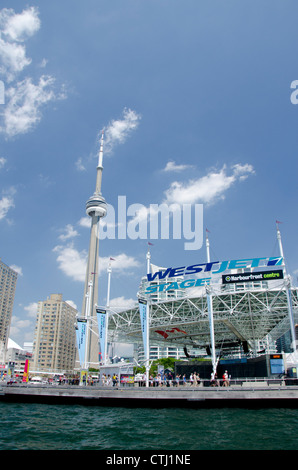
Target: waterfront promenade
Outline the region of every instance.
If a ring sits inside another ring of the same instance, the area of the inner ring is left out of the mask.
[[[198,408],[227,407],[289,407],[298,408],[298,385],[286,385],[282,382],[272,383],[265,381],[252,382],[252,381],[226,387],[199,387],[195,388],[190,386],[176,387],[115,387],[93,386],[53,385],[25,385],[21,384],[1,385],[0,390],[0,401],[8,402],[60,404],[78,404],[98,406],[157,407],[194,407]]]

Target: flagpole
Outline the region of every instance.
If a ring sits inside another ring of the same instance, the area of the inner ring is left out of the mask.
[[[146,353],[146,387],[149,387],[149,372],[150,368],[149,364],[150,356],[149,335],[149,323],[150,307],[148,303],[147,302],[147,307],[146,324],[146,329],[147,339],[146,344],[147,342]]]
[[[145,353],[146,363],[146,387],[149,387],[149,373],[150,369],[149,365],[150,357],[149,333],[149,327],[150,323],[149,319],[150,313],[150,306],[147,300],[147,304],[146,325],[146,349]],[[150,246],[153,246],[153,244],[149,242],[148,243],[148,249],[146,257],[147,261],[147,274],[150,274],[151,268],[151,259]]]
[[[151,270],[151,260],[150,245],[153,246],[153,244],[149,242],[148,243],[148,250],[146,255],[147,265],[147,274],[149,274]]]
[[[89,334],[89,330],[90,310],[91,290],[93,285],[92,281],[89,281],[88,288],[89,286],[88,292],[86,295],[86,308],[85,312],[86,324],[86,337],[84,365],[84,369],[87,370],[88,366],[88,360]]]
[[[145,362],[146,372],[146,384],[145,382],[146,387],[149,387],[149,374],[150,368],[149,364],[150,358],[149,332],[150,318],[149,319],[150,313],[150,306],[148,300],[146,302],[146,318],[145,323],[146,346],[144,349]],[[153,246],[153,244],[149,242],[147,242],[148,246],[148,248],[146,256],[147,265],[146,266],[147,274],[149,274],[151,270],[151,259],[150,246]]]
[[[107,346],[108,342],[108,330],[109,316],[110,296],[111,275],[112,272],[111,261],[115,259],[111,258],[110,257],[109,264],[107,269],[108,277],[107,297],[106,308],[106,320],[105,339],[105,345],[104,358],[104,362],[105,366],[107,364],[108,348]],[[112,352],[112,358],[113,356],[113,350]]]
[[[215,375],[216,369],[216,360],[215,347],[214,328],[213,307],[213,301],[210,287],[206,285],[207,304],[208,306],[209,323],[210,331],[211,343],[212,357],[212,361],[213,371]],[[207,258],[207,262],[210,263],[210,246],[208,234],[208,230],[206,228],[206,246]]]
[[[111,257],[109,263],[107,270],[108,275],[108,279],[107,296],[107,300],[106,305],[108,309],[110,302],[110,291],[111,275],[112,271],[111,264]]]
[[[210,262],[210,246],[208,234],[209,231],[206,228],[206,246],[207,258],[207,262]]]
[[[291,279],[289,275],[288,275],[286,271],[286,267],[284,255],[279,224],[282,222],[276,221],[277,235],[278,242],[279,246],[280,255],[282,258],[282,263],[284,274],[285,283],[287,298],[289,318],[290,322],[290,326],[292,341],[292,347],[294,352],[296,352],[296,343],[295,326],[294,322],[292,304],[291,283]]]

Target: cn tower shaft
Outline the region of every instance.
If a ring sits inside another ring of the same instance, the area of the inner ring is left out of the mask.
[[[99,362],[99,347],[97,322],[94,321],[95,315],[95,307],[98,301],[98,273],[99,251],[99,233],[100,219],[106,215],[107,211],[107,205],[101,193],[102,176],[103,168],[103,132],[102,134],[97,169],[96,187],[93,196],[90,197],[86,203],[86,213],[91,219],[91,225],[90,240],[84,290],[82,310],[82,316],[86,318],[89,331],[87,335],[88,339],[85,363],[91,367],[98,366]],[[87,295],[89,298],[87,303]]]

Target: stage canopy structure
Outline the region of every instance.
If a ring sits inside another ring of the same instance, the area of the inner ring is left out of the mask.
[[[224,269],[215,271],[208,283],[199,282],[187,289],[184,281],[180,282],[179,287],[183,285],[182,289],[169,291],[166,301],[163,295],[153,295],[148,286],[155,286],[160,293],[159,286],[165,282],[165,276],[150,278],[150,252],[147,253],[147,275],[143,278],[138,295],[139,299],[135,307],[119,311],[108,306],[107,311],[108,315],[107,342],[143,343],[146,361],[149,361],[148,345],[157,345],[183,347],[186,357],[192,357],[205,355],[211,356],[214,372],[219,358],[223,356],[229,357],[246,354],[255,357],[261,353],[260,347],[273,342],[290,330],[292,352],[297,353],[295,327],[298,323],[298,289],[292,285],[291,277],[287,274],[284,259],[279,229],[277,226],[277,235],[280,251],[279,257],[267,258],[257,258],[250,260],[233,260],[233,266],[250,261],[246,269]],[[210,263],[209,242],[206,238],[208,269],[217,263]],[[147,309],[141,312],[140,301],[144,301]],[[257,265],[259,261],[265,263],[266,268]],[[228,281],[224,276],[228,271]],[[229,268],[229,262],[223,262]],[[141,320],[146,317],[146,324]],[[191,350],[192,356],[187,352]]]
[[[260,344],[269,334],[273,341],[279,338],[290,329],[289,309],[286,285],[282,282],[272,288],[266,287],[256,287],[245,285],[235,285],[233,291],[229,285],[229,292],[218,288],[211,288],[213,303],[213,317],[215,349],[222,351],[230,352],[240,347],[245,354],[250,351],[256,355]],[[211,343],[211,336],[207,297],[206,293],[202,290],[201,295],[151,303],[149,303],[149,337],[150,345],[156,344],[171,345],[209,350]],[[109,322],[109,341],[130,342],[142,342],[142,328],[140,320],[139,306],[118,312],[110,309]],[[291,288],[292,308],[295,323],[298,323],[298,293],[297,288]]]

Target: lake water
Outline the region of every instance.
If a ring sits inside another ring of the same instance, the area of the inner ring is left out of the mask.
[[[298,450],[298,409],[259,409],[255,410],[245,409],[190,409],[174,408],[162,409],[97,407],[93,406],[0,403],[1,422],[0,429],[0,450],[171,450],[176,451],[191,450]]]

